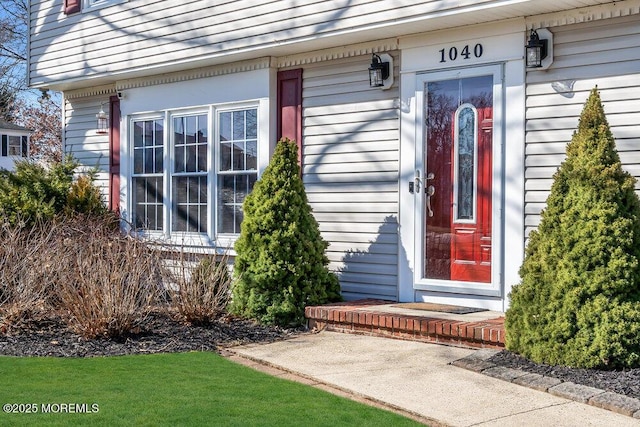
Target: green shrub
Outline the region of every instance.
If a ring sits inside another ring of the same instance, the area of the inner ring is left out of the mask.
[[[640,203],[634,191],[635,179],[622,168],[597,90],[593,89],[584,107],[577,130],[567,148],[567,157],[556,173],[539,228],[530,234],[524,262],[520,269],[521,283],[513,288],[505,320],[507,348],[538,362],[583,367],[638,367],[640,355]]]
[[[232,310],[238,314],[256,319],[265,323],[283,325],[295,325],[304,323],[304,306],[340,300],[340,290],[337,277],[327,269],[328,259],[325,254],[328,244],[320,235],[319,228],[308,203],[297,160],[297,145],[285,138],[278,143],[270,164],[243,204],[244,216],[240,236],[235,245],[237,253],[234,270],[236,282],[233,288]]]
[[[70,212],[90,214],[104,214],[108,211],[105,205],[99,188],[94,184],[96,176],[97,170],[95,169],[85,174],[78,176],[71,184],[67,197],[66,210]]]
[[[74,179],[75,171],[80,164],[69,155],[63,161],[52,163],[49,167],[25,160],[17,162],[15,171],[0,171],[0,215],[12,224],[20,223],[33,224],[37,221],[50,220],[61,212],[71,213],[104,214],[107,210],[103,202],[101,192],[94,183],[97,170],[92,170]]]
[[[224,314],[230,297],[231,277],[228,268],[228,254],[218,257],[214,255],[205,255],[198,263],[192,272],[187,271],[190,263],[183,259],[178,263],[180,276],[171,294],[171,301],[178,313],[189,323],[195,325],[205,325],[209,324]]]
[[[16,167],[14,172],[4,171],[0,172],[0,215],[12,223],[22,222],[31,223],[40,220],[52,219],[57,213],[64,211],[67,201],[67,195],[72,184],[74,171],[79,164],[68,156],[64,161],[52,164],[50,168],[25,160],[16,162]]]

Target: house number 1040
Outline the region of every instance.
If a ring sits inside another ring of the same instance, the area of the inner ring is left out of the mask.
[[[448,49],[444,48],[439,50],[440,56],[440,64],[448,61],[455,61],[460,58],[465,59],[470,59],[472,55],[476,58],[480,58],[483,53],[483,48],[482,44],[478,43],[471,49],[469,45],[465,45],[459,52],[455,46]]]

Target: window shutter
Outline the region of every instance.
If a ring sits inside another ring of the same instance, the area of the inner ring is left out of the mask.
[[[8,155],[8,139],[7,135],[2,135],[2,149],[1,147],[2,152],[3,153],[1,153],[3,157],[7,157]]]
[[[64,13],[68,15],[69,14],[78,13],[81,9],[81,3],[80,5],[81,0],[65,0],[64,4],[65,10],[64,8]]]
[[[22,157],[28,157],[28,137],[26,136],[22,136],[21,139],[21,145],[22,145],[21,149],[21,153]]]
[[[277,107],[278,111],[277,124],[277,132],[278,140],[285,137],[296,141],[298,148],[298,159],[302,168],[302,69],[295,69],[278,72],[277,79]]]
[[[109,209],[115,212],[119,212],[120,192],[120,114],[120,99],[116,96],[110,96],[109,127],[109,157],[110,161],[109,178]]]

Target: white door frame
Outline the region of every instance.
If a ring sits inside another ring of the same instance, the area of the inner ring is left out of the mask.
[[[424,89],[428,82],[448,80],[488,75],[493,76],[493,130],[492,153],[492,250],[491,283],[483,283],[430,279],[426,279],[424,268],[425,250],[424,237],[426,232],[425,221],[426,196],[423,188],[414,194],[414,221],[415,227],[413,247],[414,263],[414,289],[418,290],[498,297],[502,297],[501,275],[502,267],[502,225],[501,213],[503,180],[502,163],[503,140],[501,130],[503,126],[503,64],[495,64],[422,73],[417,73],[416,78],[416,93],[415,146],[415,169],[424,177],[426,169],[425,117],[426,105],[424,105],[425,94]]]
[[[525,225],[524,221],[525,143],[525,72],[523,54],[526,32],[518,23],[511,23],[503,27],[481,27],[469,31],[476,38],[465,39],[464,43],[482,39],[484,43],[487,60],[470,63],[468,67],[453,67],[449,64],[440,64],[439,50],[451,40],[460,40],[460,32],[440,33],[437,42],[429,42],[428,38],[412,40],[411,47],[402,50],[400,81],[400,129],[399,219],[398,296],[399,301],[423,301],[479,307],[500,311],[507,310],[510,288],[519,281],[518,271],[524,257]],[[494,141],[499,141],[500,146],[494,148],[494,186],[499,195],[493,198],[494,223],[493,230],[495,238],[492,254],[495,266],[492,275],[493,294],[460,287],[439,287],[437,282],[427,283],[424,290],[416,277],[422,274],[422,262],[416,248],[423,236],[416,233],[424,196],[417,197],[409,192],[409,183],[414,181],[416,168],[422,170],[423,145],[421,115],[422,104],[420,82],[427,78],[436,78],[441,75],[454,77],[459,73],[475,72],[486,67],[501,67],[502,87],[500,93],[502,113],[500,127],[494,125]],[[483,31],[492,31],[493,37],[481,39]],[[495,34],[504,31],[501,36]]]

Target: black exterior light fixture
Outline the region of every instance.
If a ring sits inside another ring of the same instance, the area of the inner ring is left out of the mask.
[[[99,134],[104,134],[108,133],[108,117],[103,108],[103,104],[101,104],[101,106],[100,110],[98,114],[96,114],[97,122],[97,128],[96,132]]]
[[[390,72],[390,66],[389,62],[384,62],[378,54],[372,53],[372,60],[371,64],[369,68],[369,73],[370,87],[385,87],[385,80],[389,78]]]
[[[526,50],[526,68],[542,68],[542,61],[547,57],[548,53],[548,39],[540,39],[537,30],[532,29],[530,33],[530,37],[527,45],[525,46]]]

